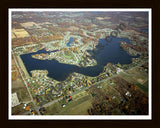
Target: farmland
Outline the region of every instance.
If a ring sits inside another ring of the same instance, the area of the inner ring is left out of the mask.
[[[89,89],[85,91],[79,93],[73,96],[73,101],[68,102],[67,103],[65,99],[63,99],[56,103],[48,107],[46,107],[46,114],[53,115],[51,114],[58,115],[121,115],[127,115],[134,114],[132,115],[140,114],[144,114],[144,115],[148,114],[148,101],[147,103],[148,97],[148,93],[147,88],[143,89],[145,85],[139,85],[139,83],[135,82],[133,83],[134,79],[128,79],[129,76],[130,78],[130,74],[129,74],[122,73],[117,76],[113,77],[113,78],[99,84],[97,84]],[[139,72],[136,70],[140,67],[136,67],[138,68],[132,70],[128,70],[128,72],[132,73],[134,76],[133,71],[135,73],[136,72],[141,73],[139,70]],[[66,105],[64,108],[61,106],[65,104]],[[140,109],[144,110],[140,112]],[[142,76],[145,74],[141,74]],[[147,80],[147,78],[144,79]],[[149,83],[144,83],[147,84]]]
[[[60,101],[57,103],[46,108],[46,114],[49,115],[47,114],[52,115],[88,115],[88,112],[87,111],[90,106],[91,108],[91,97],[88,93],[84,91],[84,92],[79,93],[73,96],[73,101],[68,102],[68,103],[64,100]],[[66,104],[66,108],[65,106],[63,109],[62,104]]]
[[[146,12],[102,12],[98,13],[88,12],[33,12],[15,12],[12,13],[11,46],[11,88],[14,98],[17,99],[17,104],[12,106],[12,114],[17,115],[102,115],[148,115],[149,89],[149,52],[149,38],[148,13]]]

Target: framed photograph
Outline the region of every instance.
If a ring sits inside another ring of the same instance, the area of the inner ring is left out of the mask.
[[[121,8],[117,9],[113,8],[60,8],[53,9],[49,8],[8,8],[9,18],[8,28],[9,40],[8,50],[9,60],[9,69],[8,102],[9,120],[35,120],[39,119],[56,120],[62,119],[67,120],[142,120],[152,120],[152,30],[152,8],[137,8],[132,9],[126,8]]]

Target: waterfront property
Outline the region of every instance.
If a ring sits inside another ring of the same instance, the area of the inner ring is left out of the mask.
[[[55,59],[49,60],[41,60],[33,58],[32,59],[32,55],[36,54],[45,53],[50,53],[53,51],[47,51],[43,50],[43,49],[33,53],[26,54],[22,54],[21,57],[27,70],[30,75],[31,77],[31,75],[30,71],[35,70],[47,70],[48,72],[48,77],[54,78],[55,80],[62,81],[66,79],[69,75],[71,73],[76,72],[84,75],[91,76],[93,77],[98,75],[102,72],[104,67],[107,63],[111,63],[116,64],[118,63],[123,64],[128,64],[132,63],[132,58],[139,57],[137,56],[132,56],[130,55],[124,50],[120,47],[119,41],[124,41],[130,44],[129,39],[121,38],[114,38],[112,42],[110,43],[109,43],[103,39],[99,39],[99,42],[94,51],[88,50],[88,52],[92,52],[92,59],[96,60],[97,61],[97,65],[93,66],[81,67],[74,65],[62,63],[60,63],[56,60]],[[102,49],[101,47],[100,49],[99,44],[105,45]],[[107,45],[105,44],[108,43]]]

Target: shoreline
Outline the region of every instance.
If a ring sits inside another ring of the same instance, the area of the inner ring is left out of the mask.
[[[19,54],[17,57],[17,61],[18,60],[20,66],[22,69],[24,73],[26,78],[29,78],[30,76],[27,70],[26,69],[26,68]]]

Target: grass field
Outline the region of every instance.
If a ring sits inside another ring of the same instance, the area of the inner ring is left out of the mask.
[[[148,92],[148,75],[147,74],[142,72],[137,69],[133,69],[135,70],[131,70],[126,73],[123,73],[120,77],[131,83],[133,83],[137,85],[141,90],[147,94]]]
[[[63,56],[68,59],[73,59],[73,54],[71,53],[68,54],[64,53],[63,52]]]
[[[84,96],[80,98],[76,101],[72,101],[66,105],[66,107],[61,110],[58,114],[59,115],[88,115],[88,111],[87,113],[88,108],[92,106],[91,103],[91,99],[90,101],[91,97],[90,95],[86,95],[88,96]]]
[[[12,29],[12,32],[15,34],[17,38],[21,38],[28,37],[30,36],[27,31],[26,31],[23,29]],[[14,36],[11,37],[16,38]]]
[[[61,105],[63,104],[58,102],[46,108],[46,115],[88,115],[88,111],[87,113],[88,108],[90,108],[92,106],[91,101],[91,96],[87,93],[82,92],[82,95],[81,93],[74,96],[73,97],[73,101],[71,101],[67,103],[66,102],[66,107],[63,108]]]
[[[29,101],[30,99],[28,92],[23,81],[21,76],[19,72],[19,70],[15,70],[19,73],[18,74],[14,80],[13,79],[11,85],[12,83],[12,93],[16,92],[20,101],[21,102],[25,101]],[[17,65],[16,64],[14,60],[12,60],[12,67],[14,67],[19,68],[15,66]]]
[[[21,104],[12,108],[12,115],[20,115],[28,111],[23,108],[24,106],[24,104]]]

